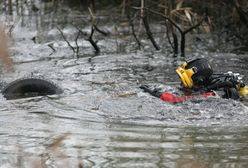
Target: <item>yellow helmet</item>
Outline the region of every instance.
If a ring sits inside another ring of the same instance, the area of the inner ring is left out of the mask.
[[[213,71],[210,65],[206,59],[202,58],[198,58],[198,59],[191,60],[193,61],[183,63],[183,65],[179,66],[176,71],[180,78],[184,87],[187,88],[191,88],[195,85],[205,85],[208,81],[209,77],[213,74]]]
[[[185,68],[187,65],[186,61],[183,65],[178,67],[176,71],[180,78],[184,87],[188,88],[192,88],[193,84],[192,76],[194,73],[193,69],[192,68],[188,69],[185,69]]]

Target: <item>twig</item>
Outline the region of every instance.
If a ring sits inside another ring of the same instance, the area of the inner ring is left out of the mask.
[[[88,7],[89,12],[91,17],[92,25],[95,25],[95,17],[90,7]]]
[[[207,16],[207,12],[205,12],[204,15],[199,22],[187,29],[182,32],[181,33],[181,56],[184,57],[185,55],[185,48],[186,34],[196,28],[199,27]]]
[[[104,36],[108,36],[109,34],[109,32],[105,32],[105,31],[99,29],[96,24],[94,25],[93,25],[96,31],[104,35]]]
[[[100,49],[97,44],[93,39],[93,35],[95,31],[96,26],[95,21],[95,17],[92,12],[90,8],[88,8],[89,12],[91,16],[92,21],[91,32],[90,36],[89,36],[88,40],[91,44],[95,50],[95,52],[97,55],[100,51]]]
[[[141,0],[140,15],[141,18],[143,22],[146,32],[146,33],[148,37],[152,43],[156,50],[160,50],[160,48],[154,39],[151,31],[150,28],[147,18],[147,16],[145,16],[145,11],[143,10],[147,8],[145,8],[145,4],[144,0]]]
[[[169,31],[169,24],[168,26],[167,21],[165,21],[166,29],[166,35],[169,43],[174,50],[175,48],[175,47],[172,42],[170,38]]]
[[[144,16],[144,7],[145,3],[144,0],[141,0],[141,6],[140,10],[141,14],[140,15],[142,19]]]
[[[78,33],[75,39],[76,49],[76,56],[78,57],[79,56],[79,52],[78,39],[81,33],[79,30]]]
[[[48,47],[52,49],[52,53],[50,54],[49,55],[49,56],[53,54],[55,51],[56,53],[56,51],[52,44],[48,44]]]
[[[74,53],[75,53],[75,49],[74,48],[66,38],[63,33],[61,29],[57,26],[56,27],[60,33],[62,37],[64,40],[65,42],[66,40],[67,45],[70,47],[73,52]]]
[[[124,16],[125,12],[126,4],[126,0],[123,0],[121,6],[122,8],[121,12],[122,10],[121,15]]]
[[[118,27],[115,25],[114,24],[115,34],[116,34],[115,38],[116,48],[116,52],[119,52],[120,47],[118,43],[118,35],[120,34],[118,30]]]
[[[158,12],[145,7],[144,9],[151,13],[158,15],[162,17],[167,20],[181,32],[182,32],[182,28],[181,30],[180,26],[178,26],[176,22],[174,20],[163,14]],[[141,8],[133,7],[135,9],[139,9]]]
[[[178,38],[175,32],[173,31],[172,30],[172,34],[174,45],[174,54],[177,55],[178,53]]]
[[[91,0],[91,6],[93,11],[96,12],[95,0]]]
[[[48,48],[49,47],[54,51],[52,52],[56,52],[55,48],[51,45],[53,44],[48,44]]]
[[[182,32],[184,34],[186,34],[196,28],[200,26],[207,16],[206,13],[204,15],[199,22],[192,26]]]
[[[92,25],[96,31],[97,31],[105,36],[106,36],[110,33],[106,32],[105,32],[101,30],[97,27],[96,20],[96,18],[93,13],[91,9],[92,8],[88,8],[89,12],[91,17]]]
[[[82,31],[81,29],[74,25],[74,27],[80,32],[80,36],[81,35],[87,36],[88,35],[87,32]]]
[[[180,26],[178,26],[176,22],[174,20],[167,16],[163,14],[156,11],[152,10],[148,8],[143,8],[150,12],[154,14],[158,15],[166,19],[167,20],[180,32],[181,36],[181,56],[185,57],[185,37],[186,39],[185,35],[189,32],[201,25],[204,20],[207,16],[207,11],[205,11],[204,15],[198,23],[192,26],[185,30],[182,30]],[[134,9],[138,9],[140,8],[136,8]],[[175,51],[175,48],[174,49]]]
[[[7,35],[8,34],[11,38],[13,30],[15,26],[14,24],[10,26],[12,27],[9,28]]]
[[[95,29],[93,25],[91,28],[91,33],[88,39],[88,40],[91,44],[95,50],[95,51],[97,55],[100,51],[100,49],[97,44],[93,39],[93,37],[92,39]]]
[[[160,47],[159,46],[154,39],[151,31],[150,28],[147,18],[147,16],[145,16],[142,18],[145,28],[146,32],[148,37],[152,43],[156,50],[160,50]]]
[[[139,50],[140,50],[142,45],[137,36],[135,32],[133,21],[133,19],[131,19],[129,14],[128,13],[127,17],[129,21],[129,25],[130,25],[132,31],[132,35],[133,35],[135,40],[138,45]]]

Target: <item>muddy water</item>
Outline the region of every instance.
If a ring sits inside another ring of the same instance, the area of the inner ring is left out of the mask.
[[[99,40],[99,44],[102,50],[100,55],[95,56],[91,45],[85,40],[79,40],[80,52],[79,59],[75,56],[62,38],[57,29],[52,26],[52,16],[45,20],[43,15],[32,15],[23,18],[7,17],[2,18],[8,23],[15,23],[12,35],[11,49],[16,70],[12,73],[3,73],[1,77],[3,81],[9,82],[22,77],[32,76],[46,78],[58,84],[65,92],[60,96],[40,97],[8,101],[1,97],[0,110],[1,125],[0,130],[0,167],[25,167],[29,168],[44,167],[79,167],[79,163],[86,167],[159,167],[177,168],[186,167],[212,167],[216,168],[229,167],[247,167],[248,159],[247,140],[247,126],[248,109],[246,101],[241,102],[216,98],[188,101],[182,104],[174,105],[162,102],[158,99],[142,92],[138,87],[142,84],[162,84],[166,90],[177,92],[177,84],[178,78],[174,70],[184,59],[174,57],[166,51],[155,52],[146,40],[145,51],[137,51],[131,42],[128,46],[125,40],[113,36]],[[207,57],[217,72],[226,72],[230,70],[247,75],[248,56],[231,54],[211,53],[205,50],[200,50],[196,52],[190,53],[188,57]],[[72,43],[75,36],[75,29],[70,25],[62,28],[68,38]],[[27,22],[28,19],[34,19],[34,22]],[[85,31],[90,31],[89,27],[85,27]],[[48,45],[53,45],[55,52]]]

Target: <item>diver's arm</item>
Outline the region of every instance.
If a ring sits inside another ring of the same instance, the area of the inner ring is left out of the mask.
[[[216,90],[222,88],[235,88],[235,84],[231,81],[224,81],[222,82],[218,82],[214,84],[207,86],[207,89],[210,90]]]
[[[139,87],[144,90],[146,92],[147,92],[156,97],[160,97],[163,92],[160,88],[155,88],[147,85],[143,85]]]
[[[171,103],[179,103],[183,102],[187,100],[193,99],[195,96],[199,98],[200,97],[204,97],[215,96],[215,93],[213,92],[207,92],[201,93],[197,95],[193,96],[193,95],[188,96],[186,95],[180,95],[182,96],[176,95],[174,94],[166,91],[162,91],[160,88],[156,88],[150,87],[147,85],[141,85],[140,88],[154,96],[159,98],[163,101]]]
[[[236,90],[236,85],[234,81],[228,80],[230,81],[226,81],[218,82],[207,87],[208,90],[214,90],[223,89],[224,93],[225,94],[221,96],[224,98],[230,98],[235,100],[239,99],[240,95],[239,97],[239,93],[237,89]]]

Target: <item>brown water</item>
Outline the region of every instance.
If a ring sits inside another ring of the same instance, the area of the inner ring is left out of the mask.
[[[6,15],[1,19],[9,24],[15,23],[11,50],[15,64],[15,72],[1,75],[2,80],[8,82],[27,76],[41,76],[58,84],[65,92],[60,96],[40,97],[8,101],[1,97],[0,110],[0,167],[23,167],[27,168],[48,167],[56,167],[60,168],[77,167],[81,164],[85,167],[106,167],[191,168],[199,168],[248,167],[248,156],[247,143],[248,139],[247,124],[248,109],[246,101],[241,102],[216,98],[188,101],[182,104],[174,105],[162,102],[158,99],[142,92],[138,87],[145,83],[163,84],[166,90],[177,92],[175,68],[182,63],[183,59],[173,57],[167,49],[160,51],[154,51],[149,42],[143,41],[146,46],[144,51],[137,51],[134,44],[127,39],[114,36],[109,37],[95,36],[100,39],[98,43],[102,51],[100,55],[95,56],[91,45],[85,40],[79,40],[80,52],[80,58],[76,58],[53,24],[59,24],[73,45],[75,34],[75,28],[65,23],[73,17],[76,24],[81,19],[89,16],[71,12],[67,15],[49,12],[45,15],[41,15],[42,9],[38,14],[30,13],[26,16]],[[203,50],[191,53],[189,57],[207,57],[217,72],[226,72],[230,70],[247,75],[248,56],[223,53],[214,53]],[[111,31],[115,28],[107,24],[103,29]],[[54,53],[48,45],[52,45],[57,50]],[[85,31],[90,31],[89,27],[85,26]],[[33,36],[37,41],[33,42]],[[247,76],[243,79],[247,82]],[[57,11],[62,11],[59,7]]]

